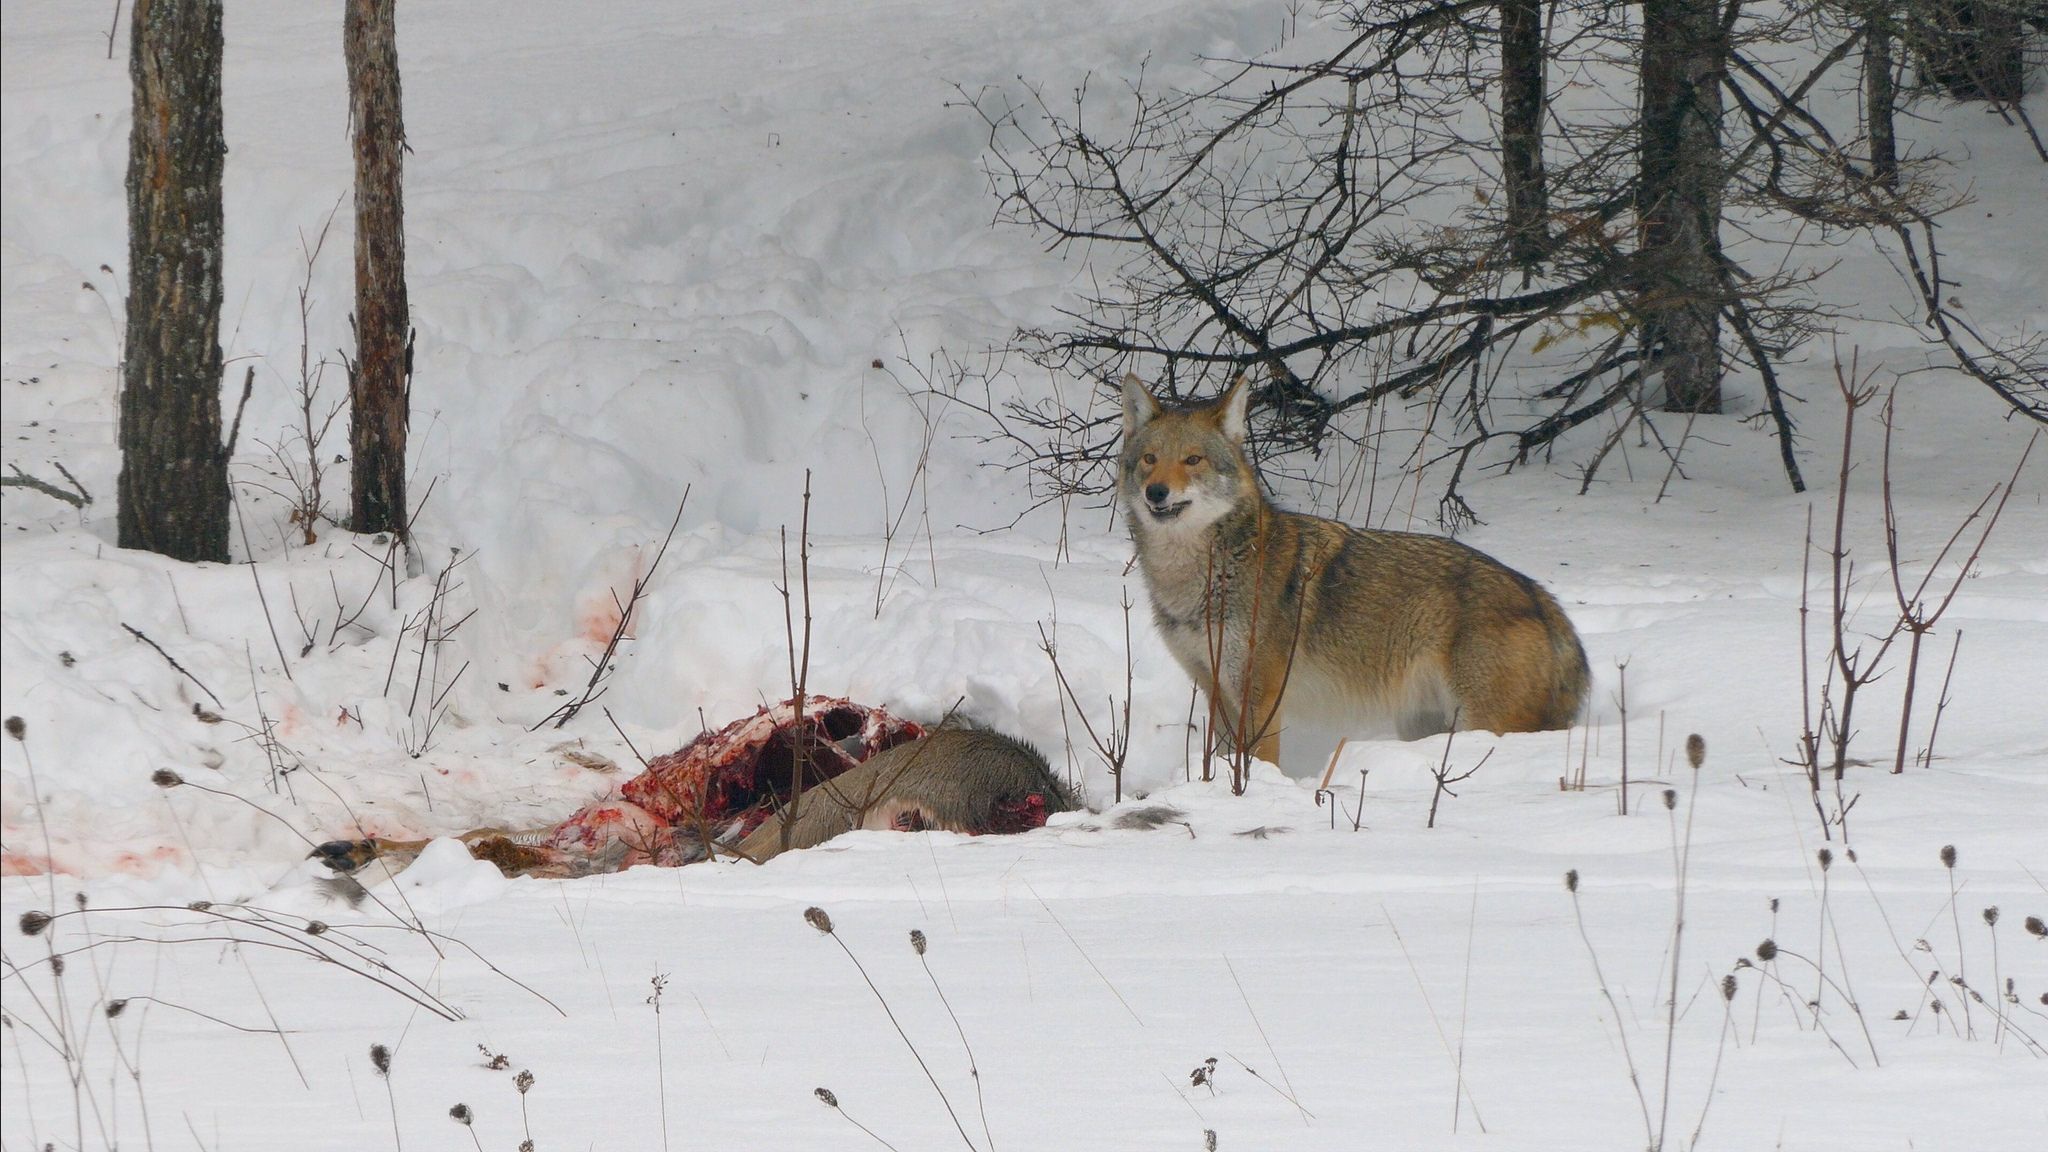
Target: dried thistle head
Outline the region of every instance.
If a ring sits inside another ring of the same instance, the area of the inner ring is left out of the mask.
[[[1738,983],[1734,973],[1728,973],[1722,978],[1720,989],[1725,1002],[1730,1002],[1734,999],[1738,989]]]
[[[1218,1140],[1217,1135],[1214,1129],[1204,1129],[1204,1146],[1205,1152],[1217,1152],[1218,1144]]]
[[[152,772],[150,779],[154,785],[166,789],[182,785],[186,782],[179,773],[167,768],[161,768]]]
[[[1778,953],[1778,947],[1772,939],[1766,938],[1756,947],[1755,954],[1760,961],[1767,962],[1773,961]]]
[[[1775,915],[1779,910],[1780,901],[1779,898],[1774,897],[1769,900],[1769,911]]]
[[[52,973],[58,976],[62,976],[66,970],[67,964],[64,956],[60,955],[54,955],[50,957],[50,965]]]
[[[324,934],[329,930],[329,926],[324,922],[316,920],[312,920],[306,924],[304,930],[307,934],[317,936]]]
[[[2048,939],[2048,925],[2039,916],[2028,916],[2023,923],[2026,931],[2037,938]]]
[[[1690,766],[1696,770],[1702,767],[1706,752],[1706,744],[1702,736],[1695,733],[1688,736],[1685,746],[1686,755]]]
[[[381,1043],[374,1043],[370,1046],[369,1053],[370,1059],[374,1069],[378,1075],[388,1077],[391,1064],[391,1053],[388,1047]]]
[[[535,1152],[535,1145],[531,1138],[523,1139],[518,1147],[518,1152]]]
[[[514,1085],[517,1091],[523,1095],[533,1086],[535,1079],[530,1070],[522,1070],[515,1076]]]
[[[1828,847],[1821,847],[1817,853],[1818,862],[1823,872],[1829,871],[1833,860],[1833,853]]]
[[[1579,875],[1576,869],[1569,869],[1565,875],[1565,885],[1568,892],[1576,894],[1579,884]]]
[[[49,926],[53,919],[49,914],[40,910],[32,909],[21,915],[18,922],[20,931],[25,935],[33,937],[39,935]]]
[[[17,741],[25,741],[25,722],[19,715],[12,715],[5,718],[4,725],[7,735]]]
[[[474,1117],[472,1111],[466,1103],[458,1103],[449,1110],[449,1117],[465,1127],[472,1126]]]
[[[1845,846],[1844,853],[1849,862],[1853,864],[1857,863],[1858,859],[1856,851],[1852,848]]]
[[[827,1106],[836,1109],[840,1107],[835,1094],[827,1087],[819,1087],[814,1090],[815,1097]]]
[[[1995,927],[2000,917],[2000,912],[1998,907],[1994,905],[1985,908],[1982,912],[1982,917],[1987,926]]]
[[[1663,805],[1667,810],[1673,810],[1675,807],[1677,796],[1675,789],[1665,788],[1661,793],[1661,797]]]
[[[922,956],[926,954],[928,944],[925,934],[919,929],[911,929],[909,936],[911,945],[917,955]]]
[[[78,891],[73,897],[75,906],[82,910],[86,908],[89,902],[88,895],[85,891]]]
[[[833,922],[827,913],[821,908],[814,906],[807,908],[803,914],[805,921],[818,931],[824,934],[832,934],[834,930]]]
[[[110,1019],[119,1017],[125,1010],[129,1001],[125,997],[106,1002],[103,1010],[106,1017]]]
[[[188,903],[186,907],[190,911],[202,913],[206,912],[212,908],[212,902],[207,900],[195,900]]]
[[[1939,858],[1944,867],[1951,870],[1956,866],[1957,854],[1954,845],[1945,845],[1940,849]]]

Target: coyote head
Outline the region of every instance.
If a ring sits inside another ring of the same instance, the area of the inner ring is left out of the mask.
[[[1179,410],[1166,411],[1134,374],[1123,379],[1124,423],[1118,487],[1135,529],[1147,532],[1200,533],[1256,495],[1256,482],[1243,448],[1248,392],[1241,375],[1217,401]]]

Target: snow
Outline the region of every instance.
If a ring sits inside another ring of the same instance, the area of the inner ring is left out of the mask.
[[[862,1146],[849,1117],[905,1150],[961,1138],[861,971],[801,916],[823,906],[980,1147],[1227,1148],[1639,1147],[1669,1078],[1671,1147],[2024,1149],[2048,1119],[2037,1045],[1929,1011],[1928,972],[2015,982],[2014,1024],[2047,1042],[2048,948],[2020,923],[2048,911],[2048,720],[2048,470],[2040,446],[1922,662],[1937,683],[1956,629],[1965,634],[1933,766],[1888,776],[1901,669],[1860,700],[1850,859],[1819,867],[1820,829],[1797,773],[1801,536],[1831,520],[1841,416],[1824,347],[1794,369],[1809,495],[1788,492],[1768,432],[1734,417],[1705,419],[1662,500],[1663,457],[1638,451],[1578,497],[1579,440],[1546,468],[1467,480],[1484,521],[1464,538],[1553,587],[1583,634],[1598,681],[1591,729],[1453,741],[1453,769],[1493,755],[1424,828],[1443,741],[1352,740],[1317,804],[1326,753],[1304,740],[1239,796],[1187,777],[1188,683],[1151,629],[1125,535],[1104,508],[1026,510],[1033,499],[972,411],[921,392],[923,379],[1070,305],[1086,269],[991,221],[980,126],[956,91],[1166,73],[1275,45],[1285,3],[678,5],[631,0],[590,12],[541,3],[413,5],[402,12],[410,292],[420,336],[413,423],[421,571],[391,581],[381,545],[329,528],[303,547],[266,485],[291,422],[305,253],[349,180],[338,20],[301,5],[229,5],[226,355],[258,372],[235,469],[254,565],[184,565],[113,547],[114,399],[125,254],[126,31],[109,62],[99,6],[10,3],[0,61],[0,387],[9,463],[51,479],[60,460],[96,498],[82,513],[16,487],[0,503],[0,713],[25,719],[25,742],[0,741],[5,957],[4,1146],[470,1145],[445,1113],[465,1102],[487,1147]],[[354,911],[317,886],[308,840],[543,826],[615,788],[635,753],[660,753],[790,690],[781,596],[783,531],[794,559],[808,469],[814,642],[808,686],[930,719],[954,706],[1042,746],[1096,808],[1018,838],[861,832],[758,868],[732,862],[562,881],[506,880],[443,840]],[[1976,384],[1931,371],[1884,261],[1850,245],[1822,284],[1863,364],[1899,381],[1895,480],[1912,578],[2027,444]],[[1944,229],[1955,290],[1988,326],[2048,323],[2045,170],[1996,118],[1934,102],[1914,130],[1969,159],[1973,204]],[[1182,814],[1150,832],[1115,828],[1111,785],[1038,648],[1042,623],[1095,723],[1125,682],[1124,593],[1130,593],[1135,736],[1123,791]],[[1864,419],[1850,485],[1859,626],[1880,628],[1888,611],[1874,417]],[[531,727],[579,691],[687,488],[681,521],[603,697],[562,730]],[[313,357],[347,342],[350,227],[345,205],[311,274]],[[1387,473],[1361,520],[1427,529],[1435,501]],[[417,625],[447,564],[454,639],[422,660]],[[1623,662],[1635,815],[1616,815]],[[462,1015],[451,1022],[365,978],[410,979]],[[1674,964],[1675,848],[1688,844],[1683,938]],[[303,949],[347,946],[378,963],[319,963]],[[387,1096],[367,1057],[373,1042],[395,1049]],[[1079,388],[1011,364],[1015,389]],[[1678,751],[1691,731],[1709,747],[1697,778]],[[943,1002],[906,939],[921,927]],[[1935,692],[1922,686],[1913,746],[1923,744]],[[27,938],[22,912],[73,912]],[[1562,876],[1576,868],[1588,953]],[[1187,1077],[1216,1056],[1215,1092]],[[1588,790],[1559,790],[1584,755]]]

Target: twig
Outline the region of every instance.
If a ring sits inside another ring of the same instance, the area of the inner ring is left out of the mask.
[[[23,487],[36,491],[79,509],[83,508],[92,503],[92,497],[75,478],[60,464],[55,465],[76,488],[75,492],[64,490],[21,470],[19,466],[10,462],[8,466],[15,474],[11,476],[0,476],[0,487]]]
[[[602,693],[605,679],[612,668],[612,659],[633,618],[638,604],[644,595],[661,563],[676,531],[690,494],[691,487],[687,485],[676,512],[659,548],[644,574],[636,577],[628,600],[621,606],[620,617],[593,669],[591,676],[578,696],[552,711],[531,727],[529,731],[537,730],[552,721],[555,729],[559,730]]]
[[[1285,1093],[1275,1086],[1277,1092],[1300,1112],[1305,1121],[1313,1119],[1313,1115],[1296,1099],[1294,1087],[1255,1010],[1229,957],[1225,954],[1223,959],[1250,1017],[1286,1087]],[[1264,1082],[1264,1078],[1239,1059],[1238,1062],[1249,1073]]]
[[[1457,1066],[1458,1058],[1435,1011],[1419,971],[1389,911],[1381,904],[1382,914],[1409,968],[1441,1044],[1448,1058]],[[1460,1068],[1458,1084],[1465,1102],[1470,1105],[1482,1133],[1487,1131],[1475,1099],[1472,1095],[1469,1085],[1464,1083]]]
[[[799,543],[799,562],[803,596],[803,629],[801,651],[797,643],[793,620],[785,527],[781,533],[782,581],[779,590],[784,603],[786,639],[790,670],[793,716],[791,731],[791,768],[789,796],[780,831],[780,850],[789,851],[800,811],[811,741],[806,719],[807,685],[813,623],[808,568],[808,520],[811,498],[811,470],[805,470]]]
[[[816,929],[833,940],[856,968],[883,1008],[886,1015],[938,1095],[967,1147],[978,1152],[948,1098],[916,1047],[902,1027],[888,1002],[851,949],[838,937],[829,917],[821,908],[806,909],[805,918]]]
[[[121,627],[157,652],[169,665],[172,669],[184,676],[202,690],[212,700],[218,709],[225,711],[226,707],[214,693],[193,674],[167,653],[162,647],[141,631],[122,621]]]
[[[910,937],[913,948],[916,953],[945,1009],[955,1026],[968,1060],[970,1077],[974,1084],[978,1109],[990,1152],[994,1152],[995,1144],[987,1115],[978,1066],[962,1025],[930,968],[926,953],[929,942],[921,930],[912,930]]]
[[[1575,924],[1586,947],[1596,978],[1596,984],[1614,1019],[1630,1082],[1638,1101],[1649,1147],[1655,1147],[1657,1139],[1655,1126],[1651,1118],[1646,1098],[1626,1035],[1626,1023],[1610,991],[1599,962],[1596,951],[1585,926],[1578,896],[1579,874],[1575,868],[1566,872],[1565,883],[1572,902]]]
[[[237,525],[243,542],[246,563],[251,573],[266,623],[282,667],[289,681],[295,681],[272,616],[258,571],[255,558],[246,529],[246,515],[242,513],[237,499],[235,505]]]
[[[1931,725],[1926,748],[1921,758],[1921,762],[1924,767],[1930,767],[1935,757],[1935,743],[1940,723],[1946,708],[1950,702],[1949,689],[1953,671],[1964,630],[1958,629],[1953,642],[1951,656],[1946,669],[1938,697],[1933,721]]]
[[[232,458],[237,447],[243,416],[253,390],[255,367],[253,363],[247,366],[242,390],[233,419],[230,434],[222,449],[222,460],[228,460]]]

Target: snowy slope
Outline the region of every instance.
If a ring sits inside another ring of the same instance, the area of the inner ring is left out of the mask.
[[[47,478],[61,460],[97,499],[83,514],[12,487],[0,505],[0,712],[27,722],[0,762],[6,928],[5,1146],[470,1145],[445,1112],[467,1102],[483,1145],[512,1148],[526,1133],[512,1073],[534,1072],[524,1104],[536,1147],[860,1147],[851,1117],[905,1150],[962,1138],[856,967],[800,913],[827,908],[980,1147],[1240,1147],[1633,1147],[1660,1116],[1670,1038],[1670,1144],[1709,1147],[2025,1149],[2047,1118],[2037,1044],[1931,1010],[1926,978],[1950,1010],[2012,976],[2017,1026],[2048,1043],[2048,956],[2020,922],[2048,913],[2048,719],[2048,461],[2037,453],[1921,667],[1937,678],[1956,628],[1965,634],[1933,768],[1852,774],[1855,861],[1818,867],[1819,826],[1787,757],[1798,729],[1801,532],[1831,514],[1840,415],[1823,348],[1797,372],[1809,496],[1788,493],[1767,434],[1734,418],[1706,420],[1664,499],[1662,455],[1637,452],[1580,498],[1574,463],[1467,482],[1486,522],[1466,538],[1554,587],[1583,634],[1599,683],[1592,729],[1453,743],[1454,764],[1494,755],[1423,828],[1441,743],[1354,742],[1333,779],[1340,818],[1313,797],[1322,756],[1298,751],[1241,797],[1186,778],[1187,682],[1151,631],[1126,540],[1103,508],[1019,515],[1032,499],[970,410],[917,394],[921,377],[1050,318],[1085,270],[990,222],[980,129],[956,90],[1165,72],[1274,46],[1288,5],[1159,0],[1128,4],[420,4],[402,12],[410,285],[420,345],[413,426],[423,572],[391,585],[374,544],[330,528],[302,547],[267,485],[290,421],[306,251],[349,180],[338,21],[306,5],[229,5],[227,354],[259,379],[236,467],[253,565],[186,566],[113,549],[114,397],[125,242],[126,39],[106,61],[104,10],[9,0],[0,55],[0,387],[8,461]],[[602,704],[649,756],[787,691],[779,532],[796,536],[808,468],[816,638],[808,685],[931,718],[954,705],[1037,742],[1106,809],[1112,784],[1061,704],[1037,629],[1056,620],[1062,666],[1097,715],[1125,683],[1122,594],[1132,595],[1135,740],[1124,789],[1183,809],[1185,823],[1132,832],[1090,813],[1013,840],[864,834],[771,863],[516,883],[439,848],[356,912],[310,889],[305,838],[545,825],[619,782],[567,755],[635,763],[596,705],[563,730],[528,730],[580,688],[687,487],[689,502]],[[2017,134],[1972,110],[1930,106],[1923,140],[1970,157],[1974,204],[1946,230],[1955,291],[1989,324],[2048,323],[2048,179]],[[1905,375],[1894,461],[1906,555],[1923,564],[2017,458],[2029,435],[1963,380]],[[1849,249],[1823,287],[1851,316],[1842,341],[1891,378],[1926,361],[1883,261]],[[1850,483],[1862,613],[1878,628],[1889,606],[1871,421]],[[465,1016],[459,1022],[294,950],[212,942],[227,934],[277,944],[361,942]],[[346,343],[350,236],[345,205],[310,276],[312,356]],[[1885,759],[1898,723],[1897,672],[1859,704],[1859,754]],[[1675,1030],[1667,1029],[1675,846],[1690,834]],[[469,616],[432,665],[414,628],[451,559],[446,620]],[[1434,502],[1387,477],[1372,519],[1427,529]],[[1619,662],[1626,670],[1636,816],[1617,817]],[[30,939],[13,922],[77,893],[96,910]],[[903,935],[921,927],[957,1030]],[[1690,731],[1710,747],[1698,784],[1675,751]],[[1760,970],[1731,968],[1770,936],[1788,953]],[[235,913],[121,910],[203,898]],[[366,1051],[395,1046],[388,1099]],[[1561,877],[1577,868],[1588,952]],[[217,792],[156,788],[160,768]],[[44,942],[75,952],[54,981]],[[1559,792],[1583,754],[1589,790]],[[1215,1094],[1187,1076],[1216,1056]]]

